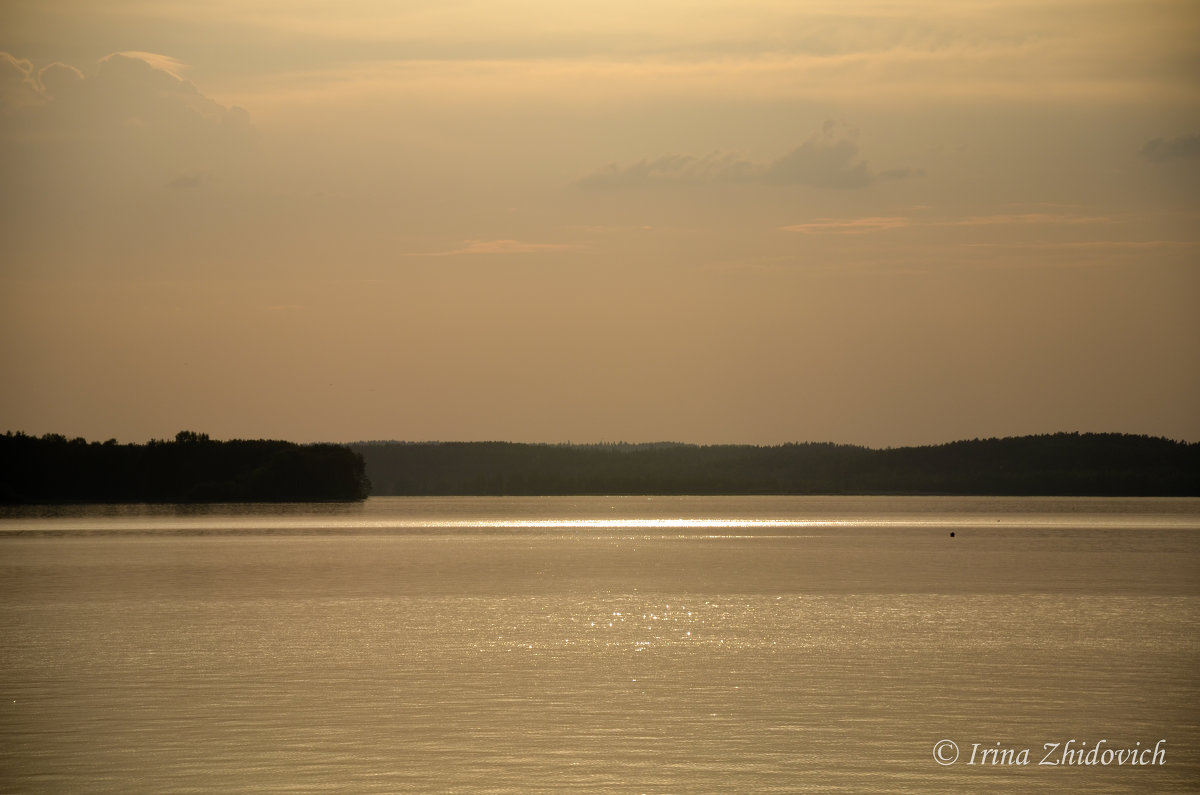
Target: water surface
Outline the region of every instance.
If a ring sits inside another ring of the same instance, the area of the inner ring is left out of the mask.
[[[629,498],[377,498],[351,505],[89,506],[7,510],[0,519],[0,787],[18,792],[404,791],[511,792],[803,792],[1045,790],[1194,791],[1200,782],[1200,501],[916,498]],[[1038,766],[1046,742],[1142,748],[1165,740],[1165,764]],[[1028,766],[969,764],[972,744],[993,748],[1032,749]],[[932,750],[944,738],[959,744],[959,761],[939,766]]]

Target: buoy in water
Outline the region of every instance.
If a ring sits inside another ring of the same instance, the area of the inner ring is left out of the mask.
[[[951,530],[950,535],[951,538],[955,537],[955,532]]]

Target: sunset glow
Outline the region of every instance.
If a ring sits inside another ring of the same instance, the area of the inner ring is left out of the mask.
[[[530,0],[391,3],[363,0],[341,3],[19,0],[0,10],[0,366],[0,429],[137,442],[193,427],[221,438],[698,442],[774,444],[808,440],[889,446],[1071,430],[1134,433],[1200,441],[1200,82],[1200,13],[1190,0],[1004,3],[730,0],[547,4]]]

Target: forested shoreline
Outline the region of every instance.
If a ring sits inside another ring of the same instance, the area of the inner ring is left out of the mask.
[[[206,435],[183,431],[172,440],[152,440],[145,444],[99,443],[53,434],[37,437],[10,432],[0,437],[0,503],[316,501],[362,500],[367,496],[668,494],[894,494],[1120,496],[1200,496],[1200,444],[1136,435],[1071,433],[962,441],[933,446],[878,449],[826,443],[785,444],[780,446],[657,444],[554,445],[499,442],[371,442],[305,445],[273,440],[211,441]]]
[[[766,447],[734,445],[706,446],[675,444],[548,445],[495,442],[410,443],[396,442],[364,442],[348,445],[363,456],[375,495],[763,494],[891,494],[1125,496],[1200,496],[1200,445],[1138,435],[1061,433],[1048,435],[968,440],[933,446],[875,449],[848,445],[809,443]]]
[[[331,444],[305,445],[273,440],[213,441],[206,435],[183,430],[172,441],[153,440],[145,444],[118,444],[114,439],[101,443],[49,433],[39,438],[11,432],[0,437],[0,503],[19,504],[76,502],[109,503],[134,502],[236,502],[345,501],[365,499],[370,489],[361,456],[345,447]]]

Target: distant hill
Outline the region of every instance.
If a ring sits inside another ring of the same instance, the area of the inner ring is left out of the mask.
[[[547,445],[494,442],[444,443],[367,442],[349,445],[363,457],[375,495],[743,494],[872,494],[1200,496],[1200,445],[1138,435],[1061,433],[1048,435],[962,441],[935,446],[877,449],[845,445],[806,443],[766,447],[730,445],[704,446],[665,443],[644,445]]]
[[[115,502],[339,501],[365,499],[369,490],[362,457],[345,447],[333,445],[300,445],[283,441],[261,440],[212,441],[206,435],[182,431],[171,441],[152,441],[144,445],[91,442],[50,434],[38,438],[10,432],[0,437],[0,503]]]

